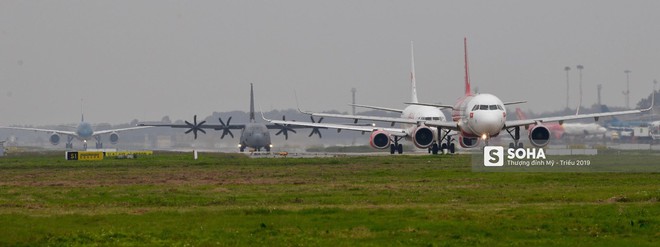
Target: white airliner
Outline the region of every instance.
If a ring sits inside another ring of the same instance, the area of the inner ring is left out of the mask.
[[[103,144],[100,136],[104,134],[109,134],[109,140],[113,145],[117,143],[119,139],[118,132],[138,129],[149,128],[147,127],[132,127],[126,128],[95,131],[90,123],[84,121],[84,115],[81,116],[81,122],[77,126],[74,131],[68,131],[48,129],[13,127],[0,127],[0,128],[20,130],[27,130],[34,131],[51,133],[49,140],[51,144],[58,145],[61,139],[60,135],[67,135],[66,149],[72,149],[73,147],[72,140],[76,139],[83,142],[83,148],[87,150],[87,141],[96,140],[96,148],[99,149],[103,148]]]
[[[162,127],[181,128],[188,128],[185,134],[193,133],[196,140],[198,131],[206,134],[205,129],[210,129],[222,131],[221,140],[227,135],[234,137],[232,129],[241,130],[238,147],[240,152],[244,152],[246,148],[251,148],[257,151],[261,151],[262,147],[267,152],[271,150],[272,146],[269,129],[279,129],[276,135],[283,134],[286,139],[288,139],[288,131],[296,133],[294,128],[276,124],[272,124],[256,123],[254,115],[254,98],[253,85],[250,83],[250,111],[249,115],[250,119],[249,123],[239,124],[230,124],[231,117],[228,118],[226,123],[220,118],[219,120],[220,124],[205,124],[207,121],[197,122],[197,118],[196,114],[192,123],[185,121],[185,124],[173,124],[143,123],[137,124],[140,126]],[[312,128],[310,135],[317,134],[321,136],[318,128]]]
[[[440,148],[438,144],[442,141],[437,139],[438,134],[437,129],[428,127],[423,124],[424,121],[446,121],[446,116],[435,106],[409,105],[403,110],[383,107],[364,105],[355,105],[360,107],[401,113],[401,118],[382,117],[359,115],[329,114],[325,113],[317,113],[301,111],[303,113],[323,118],[327,117],[349,119],[353,119],[356,124],[358,120],[390,122],[393,127],[395,123],[400,123],[402,128],[391,128],[379,129],[372,131],[374,127],[360,126],[349,126],[333,124],[310,123],[311,125],[307,123],[281,121],[277,120],[265,120],[279,124],[293,126],[302,126],[332,128],[372,132],[370,145],[377,149],[384,149],[389,148],[391,154],[403,152],[403,147],[399,142],[402,138],[413,142],[416,147],[423,149],[428,149],[432,154],[437,154]],[[414,60],[414,51],[413,44],[411,41],[411,69],[410,73],[411,85],[411,102],[418,103],[416,88],[416,84]],[[441,144],[453,151],[453,146],[447,147],[451,144],[449,140],[447,144]]]
[[[462,147],[469,148],[478,146],[480,140],[487,142],[492,137],[498,136],[503,129],[515,140],[508,147],[523,147],[520,141],[520,127],[529,128],[529,139],[532,146],[541,147],[548,145],[551,132],[543,123],[558,122],[562,125],[565,120],[592,118],[597,121],[601,117],[639,113],[651,110],[653,106],[654,97],[649,108],[636,110],[578,115],[574,115],[507,121],[506,118],[507,114],[505,105],[524,103],[524,101],[510,102],[505,103],[493,94],[473,94],[470,87],[467,48],[467,42],[465,38],[464,42],[465,62],[465,93],[453,106],[413,102],[407,103],[412,105],[429,106],[452,109],[452,121],[437,120],[418,120],[418,126],[427,128],[436,127],[442,141],[452,130],[459,133],[459,142]],[[369,129],[352,126],[306,123],[305,126],[311,126],[364,131],[372,131],[371,142],[373,147],[385,147],[390,144],[392,135],[399,134],[395,131],[403,131],[399,129],[393,129],[373,127]],[[302,125],[302,122],[293,122],[270,120],[275,123]]]

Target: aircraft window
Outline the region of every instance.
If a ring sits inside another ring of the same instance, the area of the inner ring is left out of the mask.
[[[473,106],[472,111],[475,111],[479,109],[479,105],[474,105],[474,108]]]
[[[498,109],[503,110],[504,110],[502,106],[501,105],[497,105]]]
[[[440,120],[440,117],[434,117],[431,119],[436,120]]]
[[[488,105],[480,105],[479,109],[482,110],[488,110]]]
[[[497,105],[490,105],[489,108],[491,110],[497,110],[497,108],[498,110]]]

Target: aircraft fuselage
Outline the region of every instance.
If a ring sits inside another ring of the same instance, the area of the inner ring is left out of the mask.
[[[248,123],[242,131],[240,138],[240,145],[247,147],[253,148],[257,150],[264,148],[270,149],[271,142],[270,133],[266,125],[261,123]]]

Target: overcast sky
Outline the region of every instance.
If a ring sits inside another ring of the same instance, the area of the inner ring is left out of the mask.
[[[205,116],[215,111],[248,110],[249,83],[255,83],[256,104],[264,110],[295,108],[294,88],[304,109],[350,111],[351,87],[357,88],[358,103],[400,108],[409,97],[410,40],[415,42],[417,81],[420,101],[452,103],[463,93],[463,36],[468,40],[472,84],[482,92],[494,93],[504,101],[529,100],[522,108],[539,112],[565,108],[566,75],[563,68],[570,65],[571,106],[577,105],[578,81],[577,64],[583,64],[584,106],[596,103],[596,84],[603,84],[603,104],[624,106],[625,70],[630,69],[631,105],[650,93],[653,80],[660,77],[660,13],[660,1],[308,1],[37,1],[0,0],[0,124],[49,124],[74,123],[80,119],[80,102],[83,97],[86,119],[92,122],[126,123],[133,119],[158,120],[167,114],[173,119],[190,119],[194,113]]]

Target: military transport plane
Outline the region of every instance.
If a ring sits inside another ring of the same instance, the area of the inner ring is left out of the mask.
[[[109,134],[109,140],[113,145],[117,143],[119,139],[118,132],[138,129],[149,128],[147,127],[133,127],[117,129],[94,131],[92,125],[84,120],[84,115],[81,114],[81,122],[77,126],[74,131],[68,131],[48,129],[13,127],[0,127],[0,128],[20,130],[26,130],[51,133],[49,140],[52,145],[58,145],[61,139],[60,135],[67,135],[66,149],[72,149],[73,147],[72,140],[76,139],[83,142],[83,148],[87,150],[87,142],[93,140],[97,141],[95,146],[98,150],[104,147],[100,136],[104,134]]]
[[[301,113],[323,118],[325,117],[349,119],[353,119],[355,124],[360,120],[390,122],[392,127],[396,123],[401,124],[401,128],[394,128],[378,129],[374,131],[373,127],[355,125],[348,128],[344,128],[345,126],[334,124],[311,123],[311,124],[297,122],[293,123],[284,121],[264,119],[273,123],[288,126],[295,126],[322,127],[352,130],[368,132],[372,132],[370,144],[373,148],[380,149],[385,149],[389,148],[391,154],[403,152],[403,148],[399,141],[405,139],[412,142],[417,147],[423,149],[428,149],[432,154],[437,154],[440,148],[439,141],[435,138],[437,136],[437,130],[424,125],[423,121],[446,121],[446,118],[439,108],[433,106],[409,105],[403,110],[376,106],[362,105],[355,105],[360,107],[401,113],[401,118],[382,117],[358,115],[333,114],[308,112],[300,110]],[[413,44],[411,41],[411,68],[410,72],[411,94],[411,102],[418,102],[415,73]],[[454,151],[454,146],[449,142],[441,145],[446,149]]]
[[[271,151],[272,145],[269,129],[279,129],[276,135],[284,134],[285,139],[288,139],[288,132],[297,133],[293,128],[277,124],[267,124],[255,122],[254,112],[254,98],[253,85],[251,82],[250,87],[250,104],[249,123],[241,124],[230,124],[231,117],[228,118],[226,123],[219,117],[220,124],[206,124],[206,121],[197,122],[197,116],[195,115],[192,123],[185,121],[185,124],[161,124],[141,123],[137,126],[169,127],[174,128],[188,128],[185,134],[193,133],[196,140],[198,131],[206,134],[205,129],[210,129],[222,131],[221,139],[228,135],[235,138],[231,130],[242,129],[238,146],[240,152],[244,152],[246,148],[251,148],[257,151],[261,151],[262,147],[266,151]],[[312,128],[310,135],[317,134],[321,137],[318,128]]]
[[[453,131],[459,132],[459,144],[465,148],[477,147],[480,140],[484,140],[488,145],[488,140],[492,137],[498,136],[503,129],[508,132],[515,141],[509,144],[509,148],[521,148],[520,137],[520,127],[529,128],[529,140],[533,146],[542,147],[548,145],[551,132],[543,123],[558,122],[562,124],[567,120],[593,118],[597,121],[601,117],[639,113],[651,110],[653,106],[654,97],[649,108],[645,109],[623,111],[615,112],[540,118],[508,121],[506,119],[507,114],[505,105],[524,103],[524,101],[510,102],[505,103],[493,94],[472,94],[469,77],[467,47],[467,40],[464,38],[465,66],[465,93],[454,106],[412,102],[408,104],[452,109],[452,121],[419,120],[418,126],[435,127],[439,136],[437,140],[442,140]],[[346,129],[372,132],[370,144],[375,147],[384,147],[390,144],[391,136],[405,134],[403,130],[399,129],[394,130],[374,127],[370,128],[312,123],[305,123],[306,126]],[[270,120],[272,123],[301,125],[301,122],[293,122]]]

